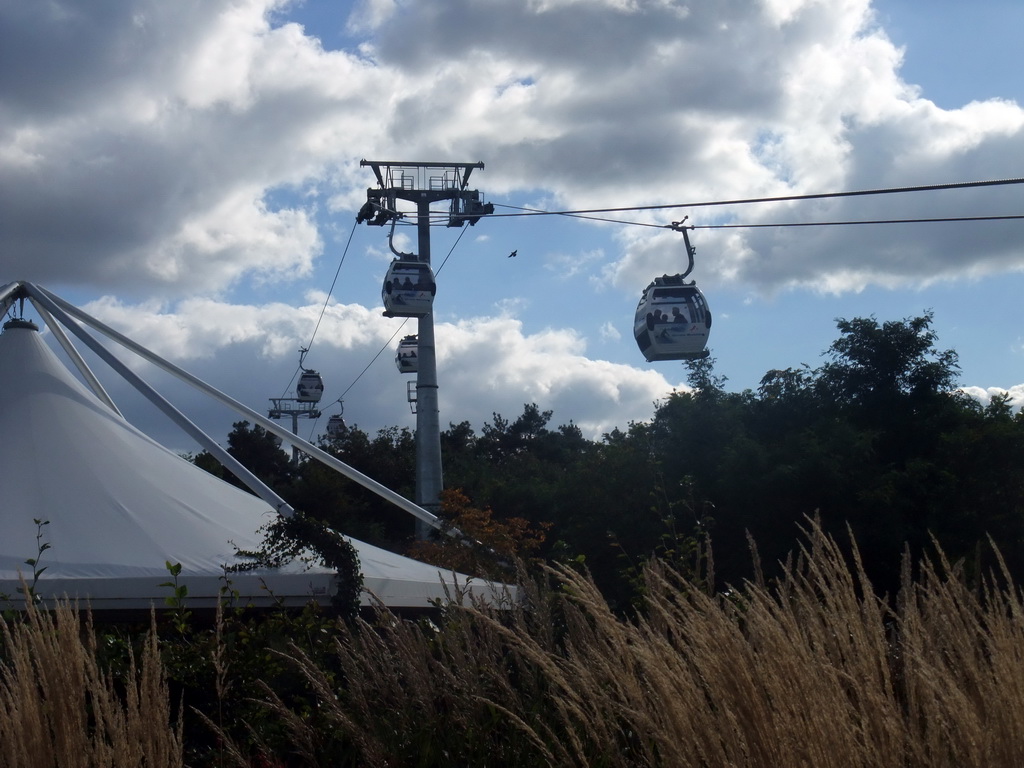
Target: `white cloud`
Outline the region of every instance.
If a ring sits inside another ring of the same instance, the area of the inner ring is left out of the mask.
[[[979,402],[983,406],[988,407],[991,403],[993,398],[997,396],[1006,396],[1008,405],[1015,411],[1020,411],[1024,406],[1024,383],[1006,389],[999,387],[990,387],[986,388],[974,386],[960,388],[962,391]]]
[[[372,47],[330,52],[296,24],[278,23],[288,4],[268,0],[207,3],[173,11],[152,0],[52,15],[42,6],[4,11],[6,61],[17,57],[18,68],[0,77],[0,195],[11,267],[21,277],[137,287],[171,295],[177,289],[215,294],[249,277],[303,278],[322,246],[313,227],[318,207],[353,206],[366,182],[354,159],[368,154],[488,157],[488,186],[496,192],[539,188],[567,207],[676,202],[912,184],[1002,175],[1005,157],[1018,155],[1024,143],[1024,110],[1008,101],[977,102],[942,111],[898,77],[902,54],[876,25],[868,0],[833,3],[774,0],[745,5],[615,2],[543,2],[362,3],[351,12],[350,29]],[[886,247],[869,247],[838,227],[795,239],[787,229],[702,233],[718,257],[704,265],[721,280],[747,282],[768,291],[795,284],[831,291],[859,290],[868,283],[919,283],[963,267],[963,257],[943,259],[945,236],[937,228],[885,235]],[[693,223],[857,218],[878,213],[912,215],[928,202],[893,198],[693,211]],[[645,232],[628,234],[626,257],[612,268],[620,284],[640,287],[654,258],[641,256],[666,237]],[[981,271],[1001,269],[1021,259],[1008,235],[989,229],[968,255]],[[273,205],[272,196],[289,189],[308,193],[287,207]],[[948,195],[945,210],[960,209],[965,196]],[[971,195],[983,212],[997,196]]]
[[[617,341],[621,338],[621,334],[615,326],[612,323],[608,322],[602,325],[600,329],[600,335],[603,340],[610,341]]]
[[[169,15],[164,4],[140,2],[104,17],[98,8],[58,21],[26,9],[17,14],[20,25],[5,25],[4,45],[16,35],[39,42],[39,48],[24,51],[23,69],[35,75],[24,79],[0,76],[0,198],[9,253],[7,264],[20,278],[110,286],[216,293],[244,276],[294,278],[305,275],[321,244],[312,222],[316,199],[281,208],[268,202],[273,193],[316,179],[345,180],[346,140],[363,121],[376,119],[370,93],[380,85],[374,73],[357,55],[325,52],[293,24],[271,29],[266,16],[275,5],[250,0],[244,3],[209,3]],[[66,37],[82,53],[79,60],[59,49]]]
[[[297,357],[298,347],[309,344],[313,331],[317,328],[316,344],[320,347],[337,350],[349,350],[384,344],[392,335],[401,321],[381,319],[379,311],[356,305],[331,304],[325,308],[320,303],[297,307],[282,304],[252,305],[231,304],[204,298],[189,299],[172,306],[149,302],[139,305],[131,305],[111,297],[105,297],[82,307],[86,312],[118,329],[155,353],[182,361],[214,358],[234,345],[255,343],[260,358]]]
[[[556,423],[575,422],[589,437],[598,438],[606,431],[652,417],[653,404],[684,384],[668,381],[659,373],[586,357],[584,340],[573,330],[552,328],[536,334],[524,334],[521,321],[507,314],[497,317],[483,317],[436,325],[442,423],[469,420],[478,430],[496,412],[515,417],[528,402],[553,410]],[[289,396],[287,381],[296,369],[299,347],[307,345],[322,307],[315,304],[295,308],[280,304],[246,306],[194,298],[170,307],[152,302],[132,306],[108,296],[83,307],[86,312],[256,410],[264,409],[267,398]],[[325,404],[341,396],[347,388],[346,414],[368,430],[412,423],[405,401],[404,380],[393,365],[394,349],[402,336],[416,331],[415,321],[402,327],[402,320],[380,318],[380,308],[329,304],[305,363],[321,372],[325,379]],[[386,345],[386,349],[364,373],[360,373]]]
[[[545,270],[555,274],[559,280],[568,280],[581,274],[588,274],[594,266],[599,265],[606,259],[603,250],[598,249],[593,251],[572,254],[566,253],[554,253],[549,255],[544,266]]]
[[[398,9],[398,3],[394,0],[359,0],[354,6],[347,23],[349,30],[354,33],[372,32],[394,16]]]
[[[476,318],[437,328],[439,376],[445,377],[446,385],[442,391],[442,407],[475,411],[475,421],[493,411],[517,416],[524,404],[533,402],[554,411],[554,419],[560,423],[575,422],[588,436],[597,437],[617,426],[624,427],[631,421],[643,421],[653,416],[653,403],[683,385],[670,383],[658,372],[587,358],[585,341],[575,332],[567,329],[549,329],[536,334],[524,335],[520,320],[508,316],[493,318]]]
[[[7,279],[28,279],[101,296],[91,309],[167,355],[191,363],[258,402],[290,374],[321,309],[314,300],[295,308],[280,297],[304,289],[372,183],[360,157],[487,160],[486,193],[562,209],[671,204],[1006,177],[1006,161],[1024,153],[1024,109],[1008,100],[991,100],[943,110],[899,74],[903,53],[885,36],[867,0],[767,0],[745,3],[452,0],[442,3],[363,0],[350,13],[344,50],[331,50],[288,18],[284,0],[217,0],[188,4],[134,0],[120,4],[8,3],[0,12],[0,222]],[[479,237],[502,259],[513,250],[568,255],[557,274],[584,268],[604,279],[576,282],[551,302],[536,297],[543,269],[502,274],[502,294],[482,310],[442,309],[442,419],[488,419],[492,409],[513,413],[531,399],[593,432],[649,416],[652,402],[676,385],[655,372],[589,359],[581,332],[559,327],[526,333],[515,317],[553,307],[562,318],[582,304],[615,306],[623,294],[637,295],[653,276],[686,268],[681,235],[664,229],[603,226],[601,243],[523,244],[497,219]],[[797,290],[841,294],[1018,271],[1024,267],[1017,224],[925,227],[698,229],[692,233],[699,285],[761,296]],[[697,226],[1020,213],[1003,189],[748,206],[673,208],[612,215],[662,226],[685,215]],[[315,350],[339,395],[399,325],[370,309],[378,287],[345,271],[346,301],[327,306]],[[385,375],[374,366],[350,393],[355,422],[386,425],[408,417],[403,388],[389,361]],[[375,277],[390,255],[381,231],[377,240],[351,257]],[[607,341],[618,334],[604,317],[589,324]],[[505,315],[459,321],[460,314],[488,315],[496,304]],[[399,231],[399,250],[416,250]]]

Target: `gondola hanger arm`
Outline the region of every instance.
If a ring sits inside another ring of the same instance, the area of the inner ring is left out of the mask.
[[[398,259],[403,260],[409,259],[416,260],[417,258],[416,254],[399,252],[393,245],[393,239],[396,225],[399,218],[401,218],[401,214],[396,214],[392,219],[388,239],[389,248],[395,255]]]
[[[683,234],[688,261],[687,269],[682,273],[681,277],[684,278],[690,274],[694,267],[694,259],[695,249],[690,243],[688,236],[688,230],[696,228],[692,225],[688,226],[684,225],[689,216],[685,216],[681,221],[673,222],[669,226],[669,228]]]

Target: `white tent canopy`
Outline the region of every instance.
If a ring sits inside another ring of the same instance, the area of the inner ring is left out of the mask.
[[[34,591],[45,599],[66,596],[88,600],[94,609],[160,606],[171,591],[159,584],[171,580],[165,562],[181,563],[180,583],[187,585],[190,606],[212,605],[225,582],[224,566],[236,563],[235,549],[257,549],[260,542],[259,528],[278,514],[270,504],[220,480],[164,448],[127,422],[73,376],[28,322],[12,321],[0,333],[0,370],[5,374],[0,393],[0,418],[6,438],[0,442],[0,487],[5,501],[0,509],[0,606],[21,601],[21,577],[33,581],[33,567],[25,562],[34,557],[41,572]],[[352,539],[367,591],[390,607],[427,607],[433,600],[445,598],[456,582],[464,587],[465,578]],[[327,600],[337,589],[332,569],[296,566],[230,574],[231,586],[245,602],[301,604],[311,599]],[[374,599],[364,592],[364,605]],[[41,542],[50,546],[40,553]]]

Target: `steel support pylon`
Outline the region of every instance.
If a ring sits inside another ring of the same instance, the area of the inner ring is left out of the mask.
[[[416,433],[416,504],[437,515],[440,505],[440,496],[443,489],[443,465],[440,440],[440,424],[437,371],[433,311],[418,319],[418,351]],[[430,244],[429,201],[420,201],[417,206],[417,224],[419,259],[430,265]],[[425,538],[431,529],[417,520],[417,538]]]
[[[372,161],[362,160],[359,165],[372,168],[380,187],[367,190],[367,201],[357,216],[357,221],[380,226],[392,224],[406,215],[397,210],[397,200],[414,202],[418,240],[417,260],[430,265],[431,253],[430,231],[432,202],[450,201],[450,209],[447,226],[460,227],[466,224],[475,225],[482,216],[493,212],[493,205],[483,203],[478,191],[466,189],[472,169],[484,167],[482,163],[441,163]],[[434,514],[440,510],[443,485],[443,468],[440,433],[439,394],[433,312],[418,317],[418,365],[416,387],[416,504]],[[431,527],[417,522],[417,536],[425,539]]]

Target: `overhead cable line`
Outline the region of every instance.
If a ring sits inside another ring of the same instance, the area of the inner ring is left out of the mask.
[[[607,223],[631,225],[658,228],[665,228],[665,225],[647,222],[642,222],[634,220],[625,220],[586,214],[579,212],[548,212],[538,209],[521,208],[516,206],[505,205],[496,203],[495,207],[501,207],[530,212],[527,214],[490,214],[489,217],[500,217],[522,215],[554,215],[563,216],[569,218],[576,218]],[[625,210],[644,210],[641,208],[634,209],[622,209]]]
[[[689,229],[717,229],[772,228],[830,226],[839,226],[863,224],[875,225],[880,224],[939,223],[948,222],[991,221],[1024,219],[1024,214],[1011,214],[1007,215],[992,215],[897,219],[830,221],[765,223],[751,224],[734,223],[724,224],[689,225]],[[670,225],[577,214],[558,214],[572,217],[608,223],[663,229],[675,229]]]
[[[340,401],[355,386],[362,377],[390,345],[392,341],[396,338],[411,318],[406,318],[402,323],[345,390],[339,399]],[[436,272],[439,273],[452,254],[465,233],[466,229],[464,226],[448,253],[438,268]]]
[[[585,218],[587,214],[613,213],[624,212],[739,205],[745,204],[843,198],[849,197],[974,188],[1024,184],[1024,178],[1008,178],[1010,179],[990,180],[874,189],[839,192],[776,196],[682,203],[570,210],[548,211],[496,204],[496,207],[515,209],[521,211],[517,213],[491,214],[487,218],[500,217],[516,217],[550,215],[555,215]],[[640,222],[618,221],[614,223],[637,224],[647,226],[658,226]]]
[[[551,211],[494,203],[496,207],[519,211],[515,213],[489,214],[486,218],[540,216],[560,216],[580,218],[611,223],[660,228],[676,228],[669,225],[601,217],[594,214],[738,205],[759,203],[786,202],[906,193],[1015,185],[1024,184],[1024,178],[1003,179],[833,192],[668,204]],[[1005,220],[1024,219],[1024,215],[1002,215],[998,216],[984,216],[816,222],[793,222],[770,224],[733,224],[695,225],[694,229],[760,228],[829,226],[873,224],[926,223]],[[344,391],[339,401],[354,387],[405,326],[404,321]],[[441,271],[466,231],[464,227],[436,272]],[[449,216],[440,213],[430,215],[431,220],[441,221]],[[404,213],[393,211],[399,223],[403,223]]]
[[[984,221],[1016,220],[1024,219],[1024,214],[1007,215],[948,217],[901,219],[861,220],[810,222],[797,222],[740,224],[693,225],[693,229],[726,229],[749,228],[773,228],[829,226],[896,224]]]
[[[402,330],[410,318],[405,318],[402,323],[378,351],[351,383],[344,391],[339,399],[343,399],[346,394],[350,391],[367,371],[379,357],[388,347],[394,339]]]
[[[435,274],[439,274],[459,243],[466,231],[467,231],[465,226],[460,229],[460,233],[445,258],[435,271]]]
[[[346,244],[327,295],[315,326],[308,343],[303,349],[306,353],[311,348],[337,282],[343,264],[350,246],[357,225],[354,223]],[[282,397],[290,390],[298,373],[302,369],[301,360],[300,364],[295,371],[288,384],[285,388]]]
[[[689,225],[689,229],[717,229],[770,228],[836,226],[867,224],[872,225],[889,224],[932,223],[1012,220],[1024,219],[1024,214],[1009,214],[1005,215],[990,215],[896,219],[796,222],[761,223],[753,224],[731,223],[725,224]],[[663,229],[676,229],[670,225],[574,214],[560,214],[595,221],[617,224]]]
[[[351,231],[329,290],[322,307],[316,324],[306,348],[307,349],[311,348],[334,289],[353,237],[357,225],[354,223]]]

